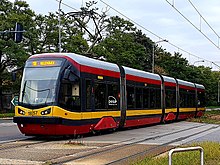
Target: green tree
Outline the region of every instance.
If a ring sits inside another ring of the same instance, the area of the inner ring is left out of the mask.
[[[152,46],[151,45],[152,41],[147,37],[139,30],[134,26],[134,24],[117,16],[116,17],[112,17],[106,20],[107,24],[106,35],[108,36],[102,40],[94,49],[93,52],[99,56],[99,57],[103,56],[108,61],[122,65],[139,69],[148,71],[149,69],[150,60],[152,50]]]
[[[36,15],[35,19],[34,20],[35,25],[33,27],[30,31],[29,39],[29,43],[30,45],[28,51],[32,54],[42,53],[49,52],[58,52],[59,50],[58,46],[59,40],[58,35],[59,37],[58,17],[58,13],[50,13],[47,15]],[[83,37],[84,33],[80,31],[81,29],[76,25],[75,20],[69,17],[66,17],[66,16],[62,11],[61,16],[61,42],[62,52],[68,52],[81,53],[85,52],[88,47],[88,45],[86,41]]]
[[[199,83],[204,85],[206,89],[206,97],[207,105],[217,105],[218,86],[218,82],[220,74],[219,73],[219,72],[212,71],[211,68],[202,66],[200,66],[193,69],[196,69],[198,74],[197,75],[196,79],[196,83]]]
[[[217,103],[217,91],[218,82],[220,75],[218,72],[214,72],[208,67],[201,66],[197,67],[192,65],[189,65],[189,63],[185,58],[184,59],[180,53],[174,53],[174,55],[170,54],[172,53],[167,52],[161,48],[157,47],[156,52],[156,66],[160,69],[157,69],[161,71],[156,73],[160,73],[168,75],[168,76],[184,80],[195,83],[201,84],[205,86],[206,90],[206,97],[207,105],[216,105]]]
[[[181,53],[175,52],[173,56],[171,53],[164,51],[160,49],[161,50],[158,50],[163,52],[158,55],[160,56],[156,56],[155,61],[156,65],[158,65],[164,69],[167,74],[168,75],[172,77],[181,79],[186,80],[188,80],[187,73],[187,71],[189,67],[188,61],[184,58],[183,59]],[[156,54],[158,54],[157,52]]]
[[[24,48],[27,45],[25,41],[26,38],[24,36],[24,42],[20,43],[15,43],[13,39],[14,33],[10,33],[9,31],[13,31],[15,26],[15,23],[18,22],[22,24],[22,25],[27,28],[25,29],[26,31],[28,27],[32,25],[32,16],[34,16],[34,12],[30,9],[28,4],[25,2],[21,1],[17,1],[13,3],[10,2],[6,0],[2,0],[1,2],[0,0],[0,31],[6,33],[1,33],[0,40],[0,111],[4,110],[3,109],[2,98],[2,92],[6,91],[9,87],[13,90],[15,87],[10,82],[9,75],[9,71],[16,68],[24,65],[24,63],[28,56]]]

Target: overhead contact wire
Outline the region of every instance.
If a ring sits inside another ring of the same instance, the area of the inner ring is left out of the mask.
[[[118,10],[113,7],[102,0],[100,0],[101,2],[109,7],[113,10],[115,11],[124,17],[129,20],[133,23],[137,25],[145,30],[151,34],[155,36],[160,39],[162,39],[164,38],[151,31],[135,21],[131,19],[127,16]],[[181,51],[186,53],[194,57],[205,60],[205,61],[213,63],[212,62],[212,61],[206,59],[193,54],[177,46],[169,41],[166,43],[168,43],[172,46],[178,49],[178,50],[182,50]]]

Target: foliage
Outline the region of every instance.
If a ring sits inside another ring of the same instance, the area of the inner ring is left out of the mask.
[[[212,110],[210,111],[206,111],[204,115],[202,117],[198,118],[194,118],[188,119],[188,121],[195,122],[205,123],[214,124],[220,124],[220,110]]]
[[[13,89],[17,87],[13,84],[11,84],[9,77],[9,71],[12,70],[17,67],[23,66],[26,59],[27,59],[28,55],[24,48],[28,45],[24,42],[20,43],[15,43],[13,40],[14,33],[7,32],[5,33],[1,33],[0,40],[0,104],[0,110],[1,112],[3,106],[2,101],[2,94],[3,90],[6,91],[11,88]],[[0,30],[1,32],[6,31],[13,31],[16,22],[20,23],[24,26],[26,31],[29,27],[31,27],[33,22],[32,17],[34,13],[29,7],[27,3],[22,1],[17,1],[13,3],[10,2],[6,0],[2,0],[1,2],[0,0],[0,18],[1,22],[0,23]]]
[[[132,23],[116,16],[117,17],[112,17],[105,21],[109,22],[108,23],[106,31],[107,31],[107,37],[100,42],[92,51],[100,57],[102,57],[103,56],[107,61],[134,68],[149,71],[151,67],[150,62],[152,47],[151,45],[152,41],[147,37],[139,30],[136,29]]]
[[[48,52],[57,52],[59,51],[58,47],[59,39],[58,17],[58,13],[49,13],[49,15],[36,15],[35,20],[35,28],[31,35],[33,35],[30,40],[32,44],[31,45],[31,54],[41,53]],[[65,18],[65,13],[61,13],[61,42],[62,52],[71,52],[80,53],[84,52],[87,48],[88,46],[87,42],[83,38],[83,34],[80,30],[75,24],[75,22],[71,17]]]
[[[18,22],[22,24],[25,28],[25,30],[29,30],[28,29],[32,24],[32,17],[34,14],[32,10],[31,10],[26,2],[18,1],[17,1],[13,4],[5,0],[0,1],[0,10],[1,14],[0,16],[1,18],[0,31],[11,30],[12,30],[12,32],[16,22]],[[0,43],[0,50],[2,51],[1,64],[1,68],[0,73],[2,73],[6,68],[11,69],[15,67],[18,67],[23,66],[24,62],[27,58],[27,54],[23,48],[27,45],[24,43],[18,44],[13,41],[13,33],[7,33],[2,35],[1,34]]]
[[[158,73],[167,75],[176,78],[204,85],[206,89],[206,97],[207,105],[217,105],[217,91],[218,81],[220,76],[219,72],[215,72],[210,69],[212,68],[201,66],[198,67],[189,65],[189,62],[184,58],[183,58],[181,54],[176,52],[175,52],[173,56],[171,53],[167,52],[161,48],[157,47],[155,55],[156,57],[155,62],[156,60],[156,65],[160,70],[161,71],[156,73]]]
[[[16,115],[13,113],[2,113],[4,114],[0,114],[0,118],[4,118],[13,117]]]
[[[155,60],[156,65],[158,65],[165,70],[165,71],[169,76],[180,79],[187,80],[188,80],[188,74],[189,68],[188,61],[184,58],[180,57],[183,55],[179,54],[181,53],[175,52],[173,56],[171,53],[165,51],[161,48],[157,48],[159,49],[156,49],[156,56]]]

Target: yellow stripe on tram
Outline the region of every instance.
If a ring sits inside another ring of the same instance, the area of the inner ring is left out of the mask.
[[[179,108],[179,112],[195,112],[196,110],[196,108]]]
[[[74,112],[68,111],[64,109],[57,106],[50,106],[33,110],[31,109],[26,108],[19,106],[16,107],[15,115],[18,116],[42,116],[41,113],[43,111],[48,110],[46,109],[51,109],[51,113],[49,114],[43,115],[46,116],[61,117],[61,118],[77,120],[86,119],[90,119],[101,118],[105,116],[120,117],[121,113],[120,110],[107,111],[89,112]],[[156,109],[152,110],[146,109],[148,110],[127,110],[126,112],[126,116],[133,116],[152,115],[161,115],[162,113],[162,109]],[[26,113],[23,115],[18,113],[18,109],[23,111]]]
[[[167,108],[169,109],[165,109],[165,113],[172,113],[170,112],[176,113],[177,112],[177,108]]]

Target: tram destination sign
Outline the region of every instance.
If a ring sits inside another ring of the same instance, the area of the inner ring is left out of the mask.
[[[39,59],[32,61],[32,60],[27,62],[26,65],[26,67],[50,67],[61,66],[62,62],[62,60],[55,59],[53,60],[54,59],[50,60],[44,60]]]

